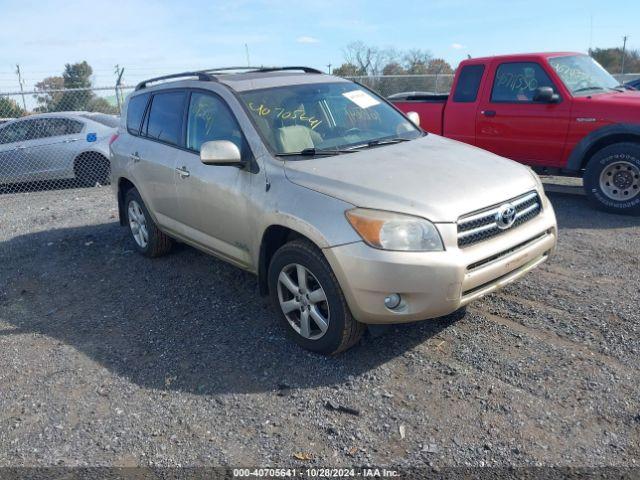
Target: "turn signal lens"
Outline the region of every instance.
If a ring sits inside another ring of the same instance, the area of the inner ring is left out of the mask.
[[[357,208],[346,212],[346,216],[351,225],[367,244],[373,247],[386,250],[409,251],[439,251],[443,250],[442,240],[435,226],[426,219],[409,215],[383,211]]]

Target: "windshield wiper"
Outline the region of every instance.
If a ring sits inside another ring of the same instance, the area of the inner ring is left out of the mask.
[[[319,156],[321,155],[326,156],[330,156],[337,155],[345,153],[354,153],[350,150],[327,149],[306,148],[298,152],[285,152],[277,153],[276,156]]]
[[[358,150],[366,148],[369,148],[377,146],[387,145],[405,142],[411,140],[406,138],[400,137],[384,140],[373,140],[361,145],[354,146],[349,148],[349,150]]]
[[[586,87],[583,87],[573,91],[573,93],[577,93],[582,91],[595,90],[604,90],[604,88],[599,86],[590,86]]]

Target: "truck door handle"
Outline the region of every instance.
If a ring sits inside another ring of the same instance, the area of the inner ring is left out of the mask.
[[[184,178],[189,177],[190,175],[190,173],[184,165],[183,167],[177,168],[176,169],[176,170],[181,177]]]
[[[484,110],[480,113],[487,117],[492,117],[496,116],[496,111],[494,110]]]
[[[129,158],[135,163],[139,162],[141,159],[138,153],[139,152],[135,152],[135,153],[129,155]]]

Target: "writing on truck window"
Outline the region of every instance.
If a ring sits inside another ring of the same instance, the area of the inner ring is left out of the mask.
[[[282,107],[270,107],[263,104],[257,105],[250,101],[248,104],[249,109],[262,117],[271,117],[286,120],[297,120],[308,123],[312,130],[319,126],[322,122],[322,120],[318,119],[314,116],[307,116],[303,108],[293,110],[289,110]]]

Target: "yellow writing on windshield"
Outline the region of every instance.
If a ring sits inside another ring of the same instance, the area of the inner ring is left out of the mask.
[[[281,107],[269,107],[263,104],[257,105],[249,101],[248,106],[251,111],[262,117],[271,117],[286,120],[297,120],[308,123],[311,129],[314,129],[323,122],[319,119],[314,116],[307,116],[304,109],[288,110]]]

